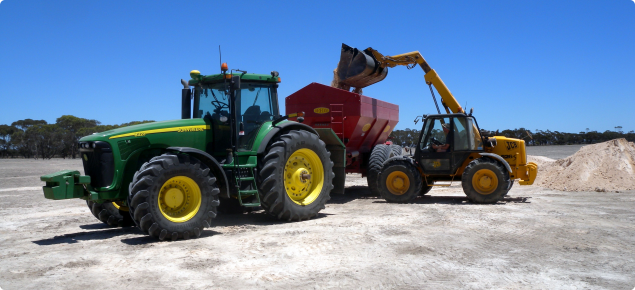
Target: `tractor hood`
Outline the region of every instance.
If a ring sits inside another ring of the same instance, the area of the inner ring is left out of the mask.
[[[177,119],[179,120],[174,120],[155,122],[129,126],[92,134],[81,138],[80,141],[98,141],[110,139],[117,139],[129,137],[138,137],[162,133],[177,132],[194,132],[201,131],[208,129],[204,120],[202,119]]]

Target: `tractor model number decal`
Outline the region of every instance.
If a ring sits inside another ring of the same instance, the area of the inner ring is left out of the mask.
[[[518,144],[516,142],[512,142],[508,141],[506,143],[506,147],[508,151],[514,149],[518,148]]]
[[[205,125],[199,125],[195,126],[176,127],[160,129],[148,130],[129,133],[109,137],[109,139],[113,139],[127,137],[141,137],[145,136],[149,134],[163,133],[174,132],[180,133],[187,132],[201,132],[205,130],[209,130],[211,126]]]
[[[330,112],[331,111],[327,108],[323,107],[319,107],[314,109],[314,112],[318,114],[325,114]]]
[[[179,127],[177,132],[181,133],[184,132],[198,132],[203,131],[203,128],[199,127],[181,127],[180,129]]]

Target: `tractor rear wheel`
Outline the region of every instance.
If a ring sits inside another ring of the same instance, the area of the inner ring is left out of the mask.
[[[332,182],[334,175],[332,169],[333,163],[330,159],[330,153],[326,149],[325,143],[315,134],[300,130],[291,130],[273,138],[265,154],[259,162],[258,179],[258,184],[262,208],[271,215],[279,219],[300,221],[309,219],[318,215],[319,211],[325,208],[325,204],[330,198],[330,193],[333,188]]]
[[[422,191],[422,179],[417,167],[405,160],[393,160],[386,164],[379,175],[379,188],[381,196],[387,201],[393,203],[405,203],[413,201]]]
[[[382,168],[385,161],[389,158],[392,151],[389,145],[381,144],[377,144],[373,149],[370,156],[368,165],[367,178],[367,183],[372,195],[377,196],[381,194],[378,188],[378,175]]]
[[[91,201],[87,201],[87,205],[93,215],[102,222],[114,227],[125,227],[135,225],[129,213],[129,208],[121,202],[113,202],[99,203]]]
[[[479,158],[469,163],[466,167],[462,176],[462,186],[465,193],[472,202],[479,203],[495,203],[502,199],[508,193],[510,186],[510,181],[509,173],[503,165],[493,159],[487,158]]]
[[[169,239],[173,240],[199,237],[204,228],[211,226],[211,221],[216,215],[217,208],[219,204],[218,195],[220,191],[215,178],[208,167],[195,158],[187,155],[176,155],[167,153],[153,158],[142,166],[134,176],[130,186],[129,204],[133,219],[139,228],[144,232],[161,240]]]

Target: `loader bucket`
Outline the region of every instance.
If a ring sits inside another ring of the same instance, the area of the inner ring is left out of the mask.
[[[340,83],[360,89],[381,81],[386,77],[388,70],[387,68],[382,68],[372,54],[351,47],[342,43],[341,56],[337,69],[337,75]]]

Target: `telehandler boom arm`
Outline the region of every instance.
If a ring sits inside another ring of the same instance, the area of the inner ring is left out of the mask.
[[[413,66],[417,64],[422,68],[425,74],[424,78],[428,85],[432,84],[440,94],[442,99],[442,103],[445,108],[447,113],[465,113],[464,109],[461,107],[448,88],[441,79],[434,69],[432,69],[420,53],[417,51],[391,56],[385,56],[370,47],[366,51],[370,52],[373,58],[377,60],[382,67],[394,67],[399,65],[408,66]]]
[[[341,58],[335,73],[337,81],[334,86],[347,90],[351,87],[355,88],[354,92],[358,92],[363,88],[383,80],[387,74],[387,68],[402,65],[407,66],[411,68],[418,64],[423,70],[425,74],[425,80],[428,85],[433,85],[441,96],[442,103],[447,113],[466,113],[443,82],[434,69],[432,69],[420,53],[416,51],[398,55],[390,56],[385,56],[370,47],[362,51],[344,44],[342,44]]]

